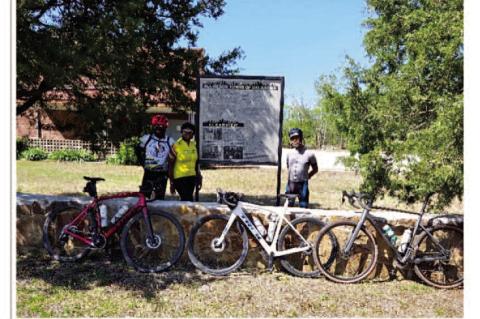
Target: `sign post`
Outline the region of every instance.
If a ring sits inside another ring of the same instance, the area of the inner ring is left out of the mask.
[[[197,134],[196,134],[199,159],[200,163],[232,165],[277,165],[277,206],[281,180],[282,129],[284,94],[284,77],[244,76],[202,76],[197,79],[197,105],[196,120]]]

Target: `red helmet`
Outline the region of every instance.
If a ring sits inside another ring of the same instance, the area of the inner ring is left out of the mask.
[[[156,114],[158,115],[154,115],[151,119],[151,125],[154,126],[161,126],[165,128],[167,128],[169,124],[168,121],[168,119],[163,115]]]

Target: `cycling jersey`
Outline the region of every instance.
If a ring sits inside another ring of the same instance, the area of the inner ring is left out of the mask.
[[[143,136],[140,140],[140,145],[145,148],[145,164],[144,166],[145,170],[153,171],[158,172],[168,172],[168,155],[173,144],[174,144],[174,140],[170,137],[166,136],[160,139],[153,134],[152,135],[148,134]],[[147,144],[145,147],[145,142]]]
[[[317,164],[315,156],[313,152],[307,150],[305,146],[298,149],[294,149],[294,152],[287,154],[287,159],[288,176],[288,180],[292,182],[301,182],[308,181],[308,173],[309,167]]]
[[[197,154],[196,143],[192,139],[188,144],[182,139],[184,138],[179,138],[175,143],[172,148],[172,152],[176,158],[173,170],[174,179],[190,176],[196,176],[196,163],[198,158]]]

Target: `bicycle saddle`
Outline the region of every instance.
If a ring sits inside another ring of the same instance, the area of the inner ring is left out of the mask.
[[[105,181],[105,179],[104,178],[96,177],[91,177],[83,176],[84,179],[90,182]]]

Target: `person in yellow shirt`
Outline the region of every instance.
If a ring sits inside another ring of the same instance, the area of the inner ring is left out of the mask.
[[[200,173],[198,162],[198,157],[196,143],[193,139],[195,131],[195,126],[187,121],[181,127],[181,136],[174,144],[171,149],[169,156],[169,166],[170,190],[171,194],[175,194],[175,191],[178,192],[181,201],[193,201],[193,194],[196,185],[200,189],[202,185],[202,177]]]

